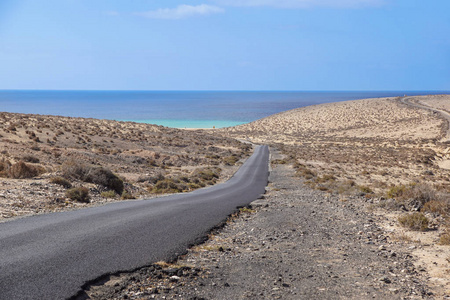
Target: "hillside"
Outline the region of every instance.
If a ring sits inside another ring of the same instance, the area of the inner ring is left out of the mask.
[[[225,136],[247,139],[253,142],[260,143],[280,144],[286,153],[295,161],[302,172],[311,172],[317,175],[333,176],[342,181],[349,180],[378,191],[389,188],[393,184],[402,184],[413,182],[428,181],[447,191],[450,187],[448,181],[449,171],[439,167],[439,162],[449,158],[447,145],[439,142],[448,125],[437,115],[427,111],[409,107],[392,98],[368,99],[310,106],[281,113],[247,124],[222,130]]]
[[[7,113],[0,113],[0,220],[17,216],[56,211],[101,204],[105,202],[131,198],[148,197],[156,194],[188,191],[225,180],[236,170],[238,161],[250,154],[250,147],[231,138],[225,138],[202,132],[177,130],[154,125],[91,119]],[[88,188],[88,198],[76,194],[68,195],[69,188]]]

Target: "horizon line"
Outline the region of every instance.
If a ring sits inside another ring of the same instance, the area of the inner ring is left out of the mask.
[[[391,89],[383,90],[379,89],[371,90],[343,90],[345,89],[339,90],[293,90],[289,89],[285,90],[241,90],[238,89],[234,90],[213,90],[215,89],[207,90],[167,90],[160,89],[151,90],[135,89],[137,90],[127,89],[66,89],[0,89],[0,91],[39,91],[56,92],[60,91],[81,92],[441,92],[450,93],[450,90],[433,90],[435,89],[427,90],[428,89],[420,90],[404,90],[400,89],[396,90],[389,90]]]

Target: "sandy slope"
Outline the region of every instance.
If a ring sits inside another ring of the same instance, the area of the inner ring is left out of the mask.
[[[408,140],[410,141],[426,139],[434,139],[439,137],[442,124],[441,120],[420,111],[408,108],[389,98],[382,98],[378,99],[368,99],[325,104],[305,107],[284,112],[247,124],[226,129],[226,133],[233,135],[249,136],[253,140],[288,143],[300,143],[305,138],[341,138],[377,138],[402,141]]]
[[[424,104],[435,108],[444,110],[448,112],[450,112],[450,95],[436,95],[434,96],[415,97],[418,101]]]

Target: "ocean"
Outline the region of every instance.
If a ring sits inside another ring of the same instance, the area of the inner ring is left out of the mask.
[[[66,91],[24,90],[0,90],[0,111],[11,112],[105,119],[148,123],[177,128],[219,128],[233,126],[253,121],[273,114],[292,109],[311,105],[357,99],[411,95],[441,94],[449,92],[409,91],[381,91],[335,92],[259,91],[115,91]]]

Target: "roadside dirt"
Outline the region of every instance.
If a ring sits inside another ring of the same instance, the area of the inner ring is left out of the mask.
[[[336,196],[313,190],[302,184],[298,177],[294,177],[294,170],[289,165],[276,165],[271,173],[269,185],[265,197],[254,202],[250,208],[241,209],[240,215],[229,220],[223,229],[215,231],[205,243],[189,249],[188,253],[172,264],[160,263],[129,273],[117,274],[107,277],[101,282],[88,288],[83,299],[369,299],[432,299],[433,295],[425,283],[422,275],[416,268],[410,252],[399,242],[390,238],[380,225],[374,215],[366,210],[370,205],[364,198],[350,197],[344,200]]]

